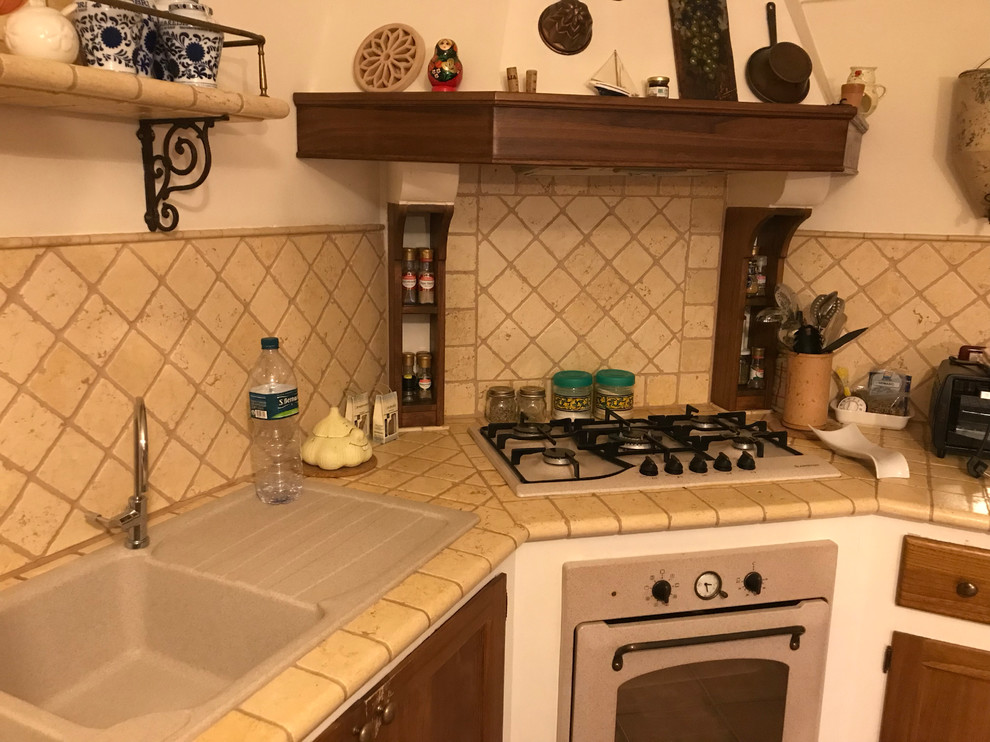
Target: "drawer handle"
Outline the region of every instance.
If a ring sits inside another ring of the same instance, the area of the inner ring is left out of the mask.
[[[396,705],[393,701],[389,701],[386,705],[379,705],[376,709],[376,711],[379,715],[383,724],[386,725],[390,724],[395,718],[396,712]]]
[[[965,581],[960,581],[956,587],[956,592],[960,597],[967,598],[975,597],[979,593],[979,588],[971,582]]]
[[[378,726],[375,722],[375,720],[371,720],[362,726],[353,730],[354,736],[357,738],[358,742],[372,742],[376,739],[378,732]]]

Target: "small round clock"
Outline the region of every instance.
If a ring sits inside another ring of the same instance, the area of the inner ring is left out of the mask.
[[[697,596],[703,600],[710,600],[716,597],[720,594],[722,586],[722,581],[720,576],[715,571],[706,571],[699,575],[695,582],[695,592]]]

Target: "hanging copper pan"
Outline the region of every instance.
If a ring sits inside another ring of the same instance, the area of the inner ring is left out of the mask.
[[[759,49],[750,56],[746,68],[746,80],[753,93],[762,101],[776,103],[799,103],[809,94],[812,65],[809,55],[798,45],[790,42],[777,42],[775,2],[768,2],[766,6],[770,45]]]

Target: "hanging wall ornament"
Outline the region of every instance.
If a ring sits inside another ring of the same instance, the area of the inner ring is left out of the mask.
[[[540,37],[550,49],[560,54],[571,55],[581,52],[590,44],[592,33],[592,18],[588,7],[579,0],[561,0],[549,6],[541,13],[538,24]]]

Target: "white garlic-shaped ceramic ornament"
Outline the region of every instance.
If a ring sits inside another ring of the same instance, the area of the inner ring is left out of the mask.
[[[337,407],[332,407],[328,416],[319,422],[314,428],[313,433],[304,443],[301,450],[301,456],[304,462],[328,470],[357,466],[371,458],[372,448],[365,433],[343,417]]]

